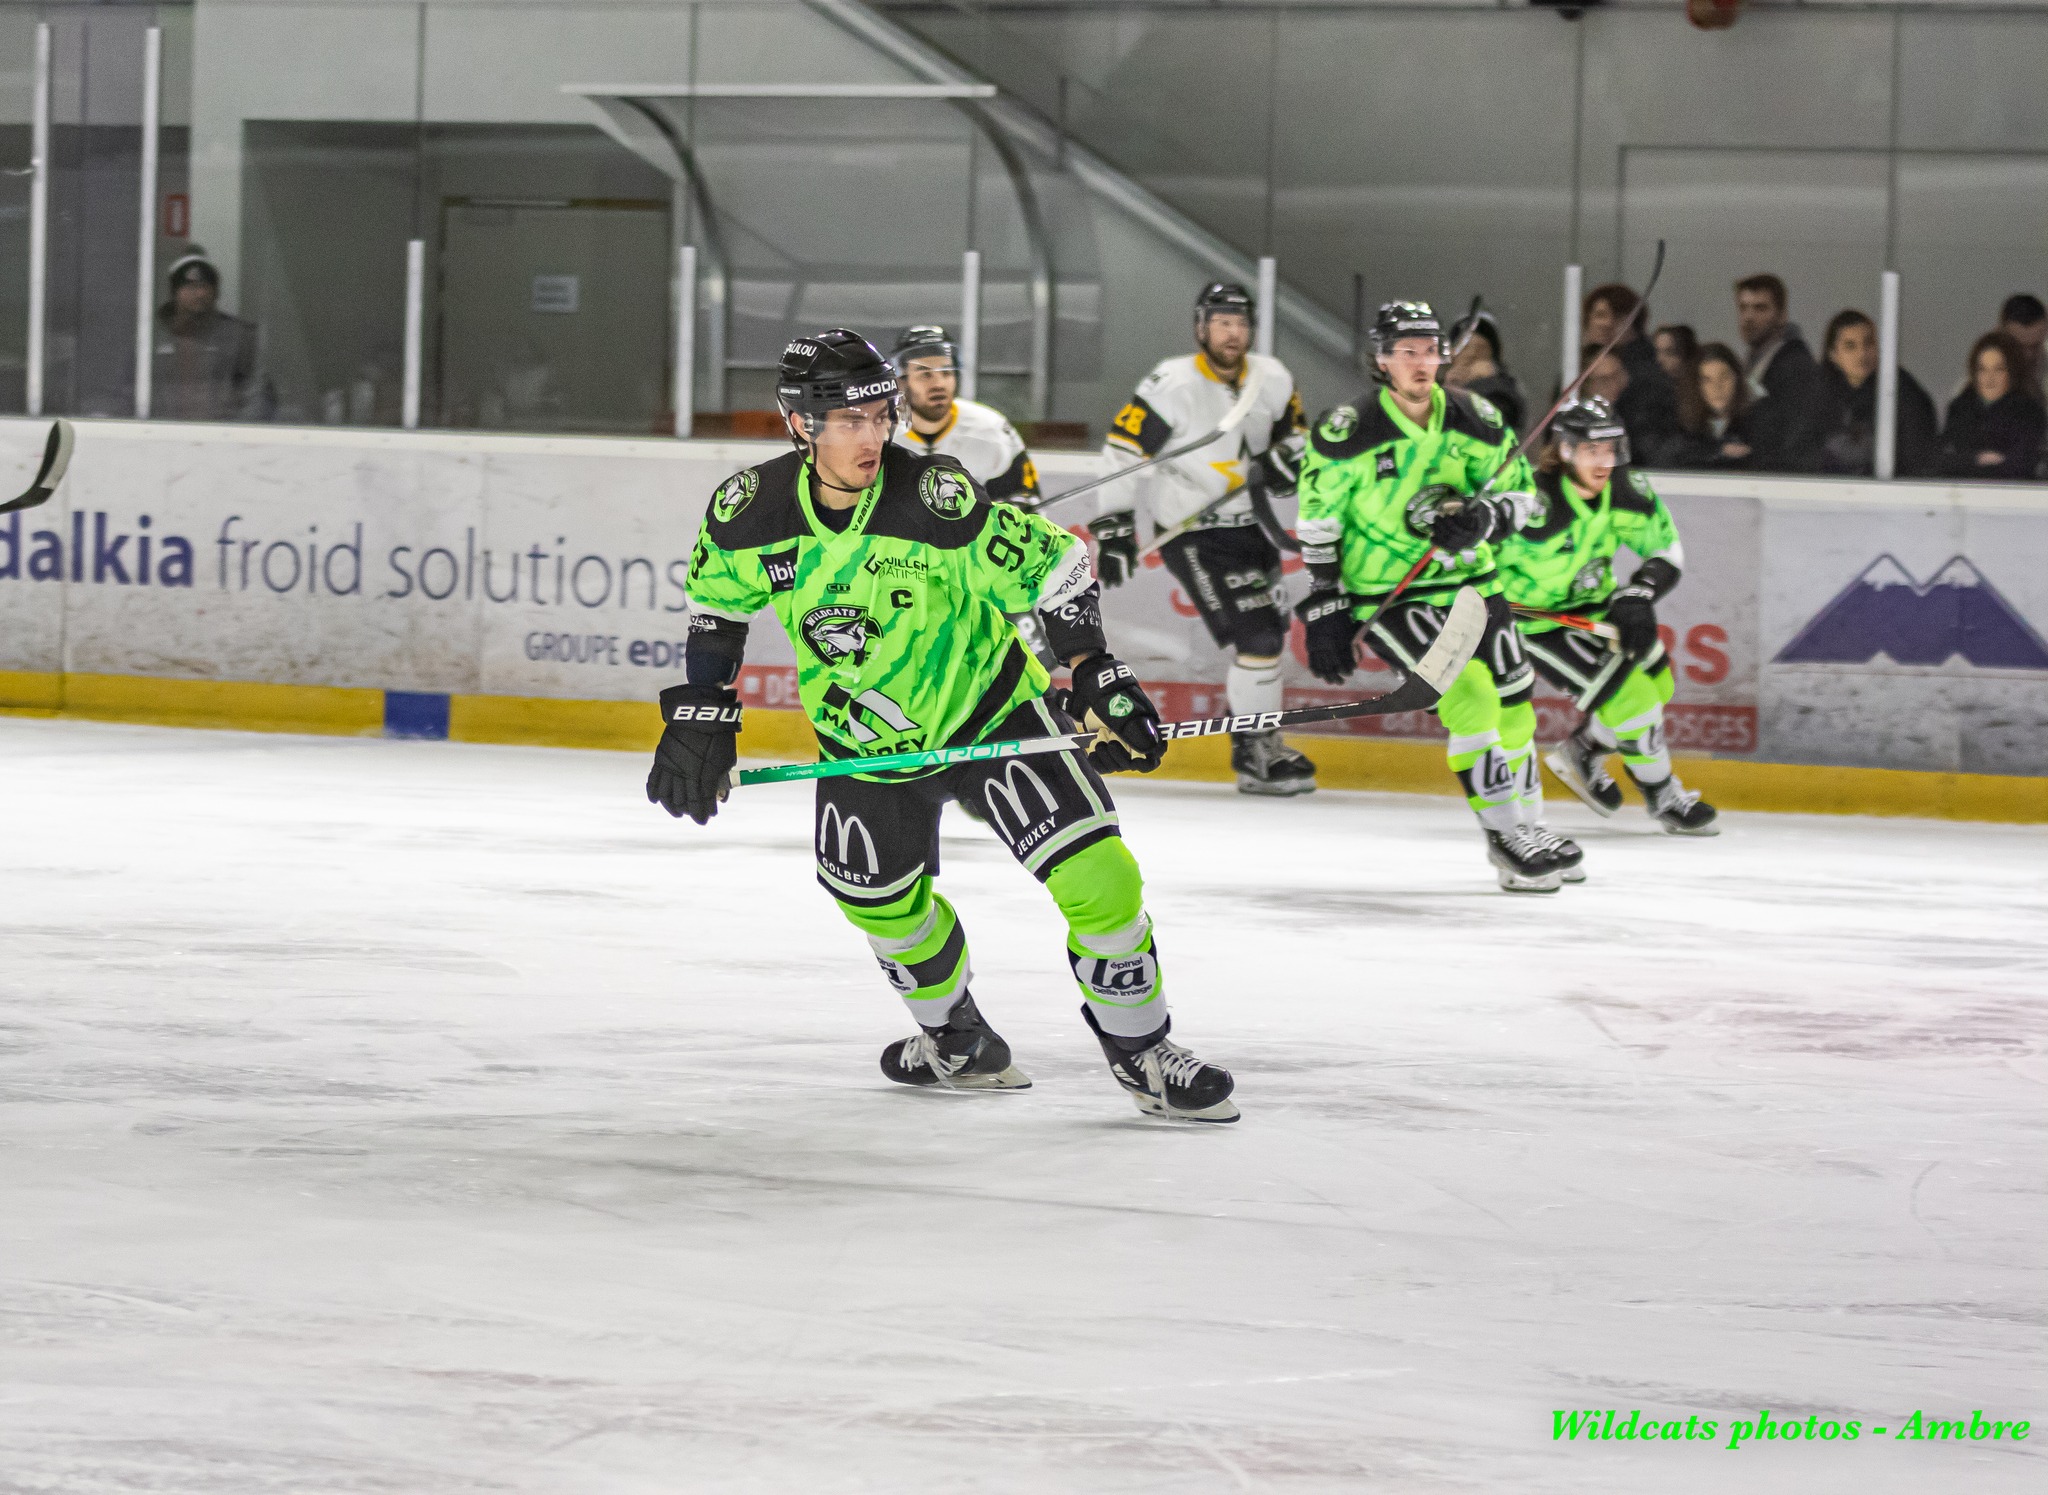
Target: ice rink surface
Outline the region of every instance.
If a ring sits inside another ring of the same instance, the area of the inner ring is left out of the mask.
[[[1051,903],[974,825],[949,823],[943,880],[969,928],[982,1003],[1038,1084],[1023,1095],[935,1096],[888,1087],[875,1055],[907,1022],[860,941],[811,880],[806,787],[744,791],[707,831],[649,808],[636,755],[192,732],[2,720],[0,904],[0,1491],[583,1495],[693,1491],[2035,1491],[2048,1488],[2043,1177],[2048,1157],[2048,832],[2035,828],[1734,815],[1718,841],[1678,842],[1566,808],[1555,817],[1587,844],[1591,882],[1548,899],[1499,895],[1467,814],[1454,800],[1324,793],[1296,802],[1247,802],[1221,787],[1117,782],[1159,926],[1179,1037],[1238,1072],[1241,1124],[1200,1130],[1144,1122],[1114,1087],[1080,1020]],[[1721,1421],[1712,1443],[1557,1445],[1553,1411],[1601,1407]],[[1872,1436],[1915,1411],[2035,1420],[2027,1444],[1925,1445]],[[1729,1425],[1757,1414],[1862,1421],[1858,1443],[1726,1446]]]

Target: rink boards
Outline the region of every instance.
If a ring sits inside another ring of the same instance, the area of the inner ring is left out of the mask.
[[[720,479],[779,450],[768,444],[85,421],[68,482],[47,507],[0,518],[0,707],[197,724],[624,746],[652,741],[654,694],[675,677],[687,613],[682,583],[702,506]],[[1678,679],[1670,726],[1677,751],[1718,761],[1692,765],[1686,777],[1759,807],[1864,809],[2048,819],[2048,575],[2048,490],[1676,474],[1658,478],[1685,537],[1686,581],[1661,610]],[[1155,565],[1106,599],[1112,636],[1174,717],[1222,711],[1223,660],[1168,574]],[[1328,783],[1438,790],[1446,783],[1431,717],[1365,719],[1354,733],[1312,745]],[[766,755],[809,751],[808,731],[794,714],[794,658],[779,628],[756,628],[743,683],[751,749]],[[27,480],[45,425],[0,420],[0,488]],[[1094,475],[1091,455],[1045,453],[1039,465],[1051,492]],[[1208,743],[1176,747],[1171,769],[1204,778],[1225,773],[1222,748]],[[1306,674],[1297,632],[1288,678],[1293,703],[1344,699]],[[1547,736],[1574,720],[1568,701],[1538,698]],[[1055,516],[1076,525],[1092,515],[1092,497]],[[1358,677],[1364,691],[1390,683],[1381,671]],[[1892,772],[1814,773],[1813,766]]]

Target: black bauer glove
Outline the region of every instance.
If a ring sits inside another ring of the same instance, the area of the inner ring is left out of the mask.
[[[1134,510],[1123,510],[1102,515],[1088,526],[1098,550],[1096,569],[1098,578],[1105,588],[1117,587],[1134,575],[1139,563]]]
[[[1158,767],[1165,753],[1165,739],[1160,735],[1158,710],[1147,697],[1130,667],[1106,652],[1097,652],[1074,664],[1068,698],[1070,714],[1087,727],[1109,732],[1088,749],[1088,760],[1101,772],[1150,772]]]
[[[1488,540],[1495,531],[1498,514],[1493,504],[1481,499],[1449,499],[1440,507],[1430,526],[1430,538],[1434,546],[1447,554],[1455,554],[1472,549]]]
[[[664,689],[660,698],[664,729],[647,782],[647,798],[677,818],[686,814],[699,825],[706,824],[732,789],[729,775],[737,760],[736,743],[742,712],[737,694],[729,688],[686,684]]]
[[[1640,662],[1653,652],[1659,641],[1658,625],[1654,605],[1654,591],[1648,586],[1633,582],[1617,590],[1608,600],[1605,617],[1616,627],[1622,652],[1630,659]]]
[[[1312,591],[1294,610],[1304,625],[1309,668],[1316,677],[1332,684],[1340,684],[1357,669],[1356,642],[1359,625],[1352,612],[1355,599],[1341,591]]]

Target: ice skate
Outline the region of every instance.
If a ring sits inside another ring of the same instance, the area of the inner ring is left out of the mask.
[[[1143,1047],[1133,1051],[1126,1041],[1103,1032],[1090,1008],[1082,1008],[1084,1019],[1098,1038],[1113,1075],[1143,1114],[1173,1121],[1220,1123],[1236,1122],[1241,1112],[1229,1098],[1235,1082],[1228,1071],[1200,1060],[1186,1049],[1167,1040],[1171,1020]]]
[[[1583,729],[1570,735],[1545,757],[1545,762],[1561,783],[1590,808],[1604,817],[1617,813],[1624,801],[1622,790],[1605,768],[1605,759],[1612,750],[1592,740]]]
[[[1583,883],[1586,879],[1583,863],[1583,852],[1577,843],[1540,823],[1533,823],[1524,827],[1552,858],[1564,883]]]
[[[1644,795],[1647,809],[1667,834],[1689,836],[1714,836],[1719,834],[1717,809],[1703,800],[1699,791],[1686,790],[1675,775],[1649,786],[1638,782],[1637,787]]]
[[[1508,832],[1485,831],[1489,858],[1496,868],[1500,887],[1505,891],[1517,893],[1554,893],[1561,888],[1563,875],[1556,858],[1537,837],[1532,826],[1518,825]]]
[[[1303,754],[1286,744],[1276,729],[1264,732],[1234,734],[1232,740],[1232,766],[1236,773],[1239,793],[1283,797],[1311,792],[1316,788],[1314,763]]]
[[[1018,1090],[1031,1087],[1031,1079],[1013,1064],[1009,1045],[988,1025],[968,993],[953,1008],[944,1027],[924,1028],[916,1035],[890,1044],[879,1059],[883,1074],[893,1082],[916,1087],[936,1086],[956,1090]]]

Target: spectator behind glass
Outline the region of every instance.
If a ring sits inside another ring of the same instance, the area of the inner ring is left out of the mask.
[[[2025,367],[2025,352],[2005,334],[1995,330],[1980,337],[1971,349],[1969,360],[1970,385],[1949,404],[1942,446],[1942,469],[1952,476],[2014,481],[2036,477],[2042,461],[2044,429],[2048,424],[2042,405],[2018,384],[2012,371]]]
[[[1765,471],[1809,471],[1817,469],[1819,458],[1818,410],[1820,394],[1820,373],[1798,327],[1788,320],[1788,294],[1782,279],[1772,274],[1757,274],[1738,281],[1734,287],[1738,330],[1748,349],[1743,371],[1749,386],[1749,401],[1745,412],[1752,467]]]
[[[1875,473],[1877,370],[1879,359],[1878,331],[1872,319],[1860,311],[1846,308],[1830,320],[1824,341],[1824,362],[1820,373],[1819,470],[1826,473],[1869,476]],[[1934,404],[1929,394],[1902,366],[1898,372],[1895,473],[1906,477],[1931,475],[1939,466],[1939,442]]]
[[[1676,387],[1681,387],[1692,372],[1698,356],[1700,345],[1694,329],[1688,324],[1668,324],[1657,329],[1652,340],[1657,362]]]
[[[1697,424],[1686,427],[1684,444],[1674,465],[1700,469],[1746,469],[1753,465],[1747,425],[1748,388],[1739,356],[1725,344],[1709,343],[1702,347],[1694,364],[1698,402]]]
[[[1525,402],[1519,383],[1503,364],[1501,332],[1492,315],[1482,310],[1477,314],[1475,327],[1472,319],[1462,319],[1451,329],[1451,345],[1460,349],[1443,376],[1448,386],[1481,396],[1498,408],[1509,426],[1519,432],[1525,415]]]
[[[1626,371],[1629,409],[1616,406],[1616,413],[1628,428],[1633,460],[1644,466],[1668,465],[1670,453],[1681,440],[1675,391],[1642,327],[1649,320],[1647,307],[1615,348],[1621,367]],[[1641,297],[1624,283],[1609,283],[1594,288],[1583,301],[1581,340],[1597,349],[1606,343],[1641,304]]]
[[[203,249],[196,245],[168,269],[169,299],[156,313],[152,385],[152,413],[156,418],[217,421],[268,419],[273,410],[267,384],[257,373],[258,333],[256,325],[218,310],[220,274]]]
[[[2039,297],[2021,292],[2009,297],[2001,307],[1999,331],[2005,333],[2016,345],[2027,361],[2018,381],[2024,389],[2031,390],[2037,400],[2042,399],[2044,390],[2044,344],[2048,344],[2048,310]]]
[[[1582,367],[1586,370],[1580,393],[1606,399],[1627,431],[1633,461],[1639,466],[1682,466],[1689,447],[1677,417],[1677,393],[1652,360],[1650,377],[1640,379],[1615,350],[1602,356],[1600,345],[1589,342],[1581,350]],[[1638,342],[1647,349],[1647,340],[1638,338]]]

